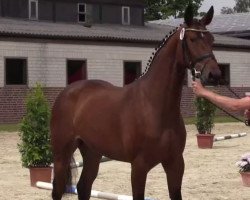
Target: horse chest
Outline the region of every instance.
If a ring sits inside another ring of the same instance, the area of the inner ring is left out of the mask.
[[[164,154],[164,151],[167,155],[167,152],[172,151],[176,149],[183,149],[185,145],[186,132],[182,130],[183,131],[179,131],[171,129],[170,130],[166,130],[159,134],[159,137],[155,138],[149,138],[147,144],[146,143],[146,148],[152,148],[154,153]]]

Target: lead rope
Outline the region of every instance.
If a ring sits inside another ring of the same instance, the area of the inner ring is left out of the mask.
[[[249,124],[248,120],[243,120],[235,116],[222,108],[216,105],[212,102],[210,100],[210,103],[214,105],[217,108],[225,113],[229,116],[240,122],[244,123],[246,126],[250,126],[250,122]],[[202,79],[201,74],[194,69],[192,69],[196,71],[192,72],[191,73],[193,82],[194,81],[195,81],[196,78],[200,79],[202,82]],[[240,96],[235,93],[230,87],[226,86],[227,89],[232,93],[239,99],[240,99]]]
[[[225,86],[231,93],[235,95],[235,98],[236,96],[239,100],[241,97],[232,90],[229,86]]]
[[[231,93],[235,95],[235,98],[236,96],[239,100],[241,97],[237,94],[235,94],[237,93],[233,91],[233,89],[228,86],[225,86]],[[241,122],[245,123],[246,126],[250,126],[250,120],[246,119],[245,121],[241,120]]]

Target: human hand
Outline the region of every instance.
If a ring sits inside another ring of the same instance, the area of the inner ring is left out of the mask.
[[[250,119],[250,110],[248,109],[246,109],[244,113],[245,117],[248,119]]]
[[[195,80],[197,81],[192,81],[192,85],[193,91],[198,97],[203,97],[205,92],[206,92],[206,89],[204,88],[199,80]]]

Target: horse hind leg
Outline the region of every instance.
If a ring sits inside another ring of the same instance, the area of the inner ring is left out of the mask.
[[[79,149],[83,158],[83,169],[79,180],[77,185],[78,197],[79,200],[89,200],[90,198],[91,193],[92,185],[97,176],[99,168],[99,166],[102,155],[98,154],[94,152],[90,149],[83,144],[85,143],[81,143],[81,144],[79,147]]]
[[[53,182],[52,199],[55,200],[61,200],[62,197],[65,192],[67,183],[68,184],[71,184],[71,169],[70,165],[73,153],[75,150],[75,148],[73,148],[73,144],[72,143],[64,146],[61,146],[61,151],[54,152],[54,178]]]

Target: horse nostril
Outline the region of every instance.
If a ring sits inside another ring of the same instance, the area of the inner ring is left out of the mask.
[[[208,75],[209,80],[211,77],[212,79],[212,75],[211,71]]]
[[[210,72],[208,75],[208,79],[212,80],[213,78],[214,80],[214,75]]]
[[[214,86],[218,85],[218,82],[220,78],[220,75],[218,74],[214,74],[210,72],[208,75],[207,84],[210,85],[214,85]]]
[[[218,73],[212,73],[210,72],[208,76],[208,79],[219,80],[221,75]]]

